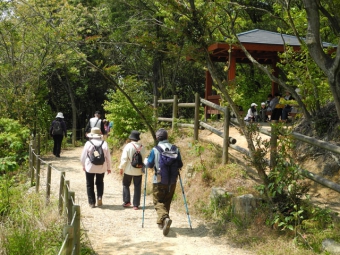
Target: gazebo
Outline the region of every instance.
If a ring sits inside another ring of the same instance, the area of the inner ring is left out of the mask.
[[[278,72],[276,65],[279,60],[278,53],[283,53],[287,44],[296,51],[300,50],[300,42],[295,36],[257,29],[255,29],[236,35],[242,44],[252,56],[255,59],[261,64],[270,65],[274,71],[273,74],[277,76]],[[228,71],[228,77],[229,81],[233,81],[236,76],[236,63],[251,63],[242,50],[238,45],[232,45],[221,42],[217,42],[208,47],[212,61],[217,62],[229,62],[230,67]],[[209,71],[206,72],[205,91],[205,99],[219,105],[220,95],[213,95],[212,85],[213,81]],[[271,93],[274,95],[278,90],[278,85],[272,81],[272,86]],[[214,114],[218,113],[216,110],[206,107],[206,114]],[[327,43],[323,43],[323,47],[334,47],[334,45]]]

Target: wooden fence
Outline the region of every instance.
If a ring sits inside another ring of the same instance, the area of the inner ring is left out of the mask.
[[[80,255],[80,206],[75,203],[75,192],[70,190],[70,182],[64,178],[66,173],[55,168],[49,163],[42,160],[38,152],[40,151],[40,139],[35,139],[30,143],[29,150],[29,164],[30,172],[31,186],[35,186],[35,191],[39,194],[39,190],[42,185],[40,184],[42,176],[40,173],[42,166],[46,165],[47,169],[46,180],[46,189],[45,193],[46,197],[46,205],[48,205],[50,201],[51,189],[51,177],[52,169],[60,173],[59,196],[58,210],[60,215],[64,214],[65,220],[66,222],[63,231],[64,240],[58,254],[59,255],[63,254],[68,255]]]
[[[229,109],[200,98],[198,94],[195,94],[195,103],[178,103],[178,97],[176,94],[173,99],[165,99],[159,100],[155,99],[155,107],[160,103],[173,103],[173,109],[172,118],[158,117],[158,121],[165,121],[172,122],[172,127],[178,126],[183,127],[189,127],[194,128],[194,139],[198,141],[198,131],[200,126],[205,128],[217,135],[223,138],[223,156],[222,163],[224,164],[228,163],[228,147],[236,150],[241,153],[249,156],[250,154],[247,149],[235,145],[236,141],[235,139],[229,136],[229,130],[230,120]],[[208,106],[220,112],[224,115],[223,132],[220,131],[204,122],[199,120],[199,111],[200,104]],[[296,132],[292,132],[293,139],[299,140],[335,153],[340,155],[340,147],[317,139],[305,136]],[[340,193],[340,185],[326,179],[319,175],[310,172],[304,169],[299,169],[300,173],[307,178]],[[177,123],[178,113],[178,107],[195,107],[194,124]],[[260,132],[269,136],[270,136],[271,155],[268,164],[272,165],[275,161],[277,142],[277,132],[275,132],[275,125],[271,125],[271,131],[260,127]],[[232,123],[238,125],[237,119]]]
[[[216,104],[210,102],[204,99],[200,98],[196,92],[195,97],[195,103],[178,103],[178,97],[176,94],[173,99],[167,99],[159,100],[155,99],[157,109],[157,104],[162,103],[169,103],[173,104],[172,118],[158,117],[158,121],[163,121],[172,122],[172,129],[176,125],[180,127],[189,127],[194,128],[194,139],[198,141],[198,131],[200,126],[201,126],[207,129],[223,138],[223,148],[222,163],[225,164],[228,162],[228,148],[230,144],[235,144],[236,140],[229,136],[229,111],[227,107],[222,107]],[[224,131],[222,132],[204,122],[200,121],[199,116],[200,104],[203,104],[218,110],[223,113],[224,117],[224,124],[223,122]],[[178,123],[176,121],[178,117],[178,107],[190,107],[195,108],[194,115],[194,124]]]

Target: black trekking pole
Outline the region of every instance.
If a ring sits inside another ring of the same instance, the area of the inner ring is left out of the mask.
[[[190,228],[192,231],[192,227],[189,213],[187,204],[185,195],[183,186],[181,177],[180,172],[179,170],[178,172],[179,178],[182,191],[183,198],[186,209],[186,211],[187,215]]]
[[[144,163],[143,167],[145,174],[145,179],[144,192],[144,196],[143,209],[142,224],[142,229],[144,226],[144,218],[145,206],[146,192],[147,178],[147,174],[148,170],[145,164]]]

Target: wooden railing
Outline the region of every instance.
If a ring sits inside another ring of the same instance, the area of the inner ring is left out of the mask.
[[[172,126],[190,127],[194,128],[194,139],[198,141],[198,132],[199,126],[203,127],[223,138],[223,164],[228,163],[228,147],[229,147],[241,153],[249,156],[250,154],[247,149],[235,145],[236,141],[235,139],[229,136],[229,128],[230,122],[229,111],[227,107],[223,107],[201,98],[196,93],[195,98],[195,103],[178,103],[178,97],[176,94],[173,99],[154,100],[158,103],[173,103],[173,109],[172,118],[158,117],[158,121],[167,121],[172,122]],[[199,111],[200,103],[216,110],[216,111],[224,114],[224,122],[223,126],[224,128],[223,132],[220,131],[211,126],[206,123],[199,120]],[[296,139],[338,154],[340,155],[340,147],[326,142],[309,137],[303,135],[292,131],[292,137]],[[333,190],[340,193],[340,185],[324,178],[321,176],[308,171],[304,169],[299,169],[300,173],[307,178]],[[176,123],[178,111],[178,107],[195,107],[194,124]],[[275,162],[275,148],[277,148],[277,132],[275,132],[275,126],[272,126],[271,132],[264,128],[260,128],[260,132],[269,136],[270,137],[271,153],[268,164],[272,166],[273,162]],[[232,121],[234,125],[238,125],[237,120]]]
[[[58,253],[58,255],[64,254],[69,255],[69,254],[80,255],[80,206],[75,203],[75,192],[70,190],[70,182],[65,179],[65,172],[59,170],[53,167],[51,163],[46,162],[42,160],[38,152],[39,152],[39,139],[38,139],[31,142],[29,148],[29,166],[30,170],[31,186],[35,186],[35,190],[38,194],[40,189],[43,185],[40,184],[42,177],[41,172],[41,168],[43,165],[47,165],[46,180],[46,189],[45,193],[46,197],[46,205],[50,203],[51,187],[51,176],[52,170],[60,172],[59,195],[58,197],[59,201],[58,205],[58,209],[60,216],[64,212],[65,221],[65,225],[63,231],[63,235],[64,239],[61,247]]]
[[[205,128],[218,135],[223,138],[223,148],[222,163],[224,164],[228,163],[228,149],[229,145],[237,143],[235,138],[229,137],[229,111],[227,107],[222,107],[218,105],[206,100],[199,97],[198,93],[195,94],[195,103],[178,103],[178,96],[176,95],[171,99],[155,100],[158,106],[159,103],[172,103],[173,107],[172,118],[158,117],[157,120],[162,121],[172,122],[173,129],[176,125],[180,127],[189,127],[194,128],[194,139],[198,141],[198,131],[200,126]],[[224,126],[224,131],[222,132],[204,122],[200,121],[199,116],[200,104],[206,105],[212,108],[217,110],[215,111],[221,112],[225,116],[224,121],[223,128]],[[178,117],[178,107],[190,107],[195,108],[194,115],[194,124],[180,123],[176,121]]]

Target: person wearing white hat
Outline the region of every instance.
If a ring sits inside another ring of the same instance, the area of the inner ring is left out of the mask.
[[[109,175],[111,172],[111,156],[109,148],[107,142],[102,140],[102,136],[100,128],[95,127],[91,129],[91,132],[86,136],[90,139],[85,143],[80,159],[83,169],[86,175],[86,183],[88,199],[89,206],[94,209],[97,201],[97,206],[102,206],[102,200],[104,189],[104,176],[106,171]],[[97,164],[91,163],[90,155],[96,147],[101,147],[105,160],[103,164]],[[97,190],[97,195],[96,197],[94,185]]]
[[[56,157],[60,157],[61,150],[61,146],[62,142],[64,136],[67,137],[67,133],[66,124],[64,121],[64,117],[62,112],[58,112],[55,118],[56,119],[52,121],[49,132],[52,137],[53,137],[54,143],[53,149],[53,153]]]
[[[262,102],[261,105],[260,112],[259,110],[260,115],[259,113],[260,117],[260,121],[265,122],[269,121],[268,120],[268,116],[266,115],[267,111],[267,107],[265,102]]]
[[[257,120],[258,116],[257,111],[256,109],[257,105],[256,103],[252,103],[250,108],[248,110],[246,117],[243,119],[246,121],[253,122]]]

